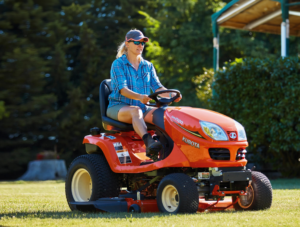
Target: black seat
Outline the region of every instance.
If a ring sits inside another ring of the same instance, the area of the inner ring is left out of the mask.
[[[111,92],[112,92],[111,85],[111,79],[105,79],[107,80],[102,81],[99,88],[100,111],[102,119],[103,128],[107,131],[134,131],[132,124],[122,123],[124,122],[117,121],[108,117],[107,117],[106,113],[109,102],[108,97]],[[155,126],[147,123],[148,130],[149,129],[155,129]]]

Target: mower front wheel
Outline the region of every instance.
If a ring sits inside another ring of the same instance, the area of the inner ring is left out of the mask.
[[[252,172],[252,183],[247,187],[246,194],[248,195],[239,196],[239,198],[238,202],[234,204],[235,211],[236,210],[262,210],[270,208],[272,203],[272,187],[270,182],[268,178],[263,174],[259,172],[253,171]],[[233,203],[238,197],[234,196],[232,197]]]
[[[119,195],[119,182],[118,175],[111,170],[109,165],[106,160],[104,155],[96,154],[90,154],[88,155],[83,155],[76,158],[71,164],[69,168],[66,180],[65,188],[67,201],[71,210],[90,211],[95,211],[95,207],[85,205],[83,206],[70,204],[69,202],[83,202],[94,201],[100,198],[107,197],[115,197]]]
[[[193,213],[197,212],[199,203],[199,197],[196,185],[190,177],[185,174],[181,173],[176,173],[165,176],[161,181],[158,187],[157,194],[157,203],[158,207],[161,212],[170,213]]]

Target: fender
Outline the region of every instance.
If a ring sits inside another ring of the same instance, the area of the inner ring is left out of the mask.
[[[85,148],[87,153],[90,154],[103,154],[102,150],[96,145],[95,144],[85,143]]]
[[[104,138],[103,134],[99,134],[101,135],[90,136],[92,135],[85,136],[83,142],[86,146],[86,152],[89,154],[95,154],[95,153],[99,154],[103,153],[105,156],[108,163],[113,171],[116,172],[117,157],[116,153],[111,152],[109,151],[114,149],[114,148],[112,143]],[[96,145],[94,146],[88,146],[90,145]]]
[[[83,144],[95,145],[100,148],[96,148],[93,146],[89,146],[91,154],[98,153],[102,152],[105,156],[108,163],[112,171],[118,173],[140,173],[152,171],[163,168],[168,167],[190,167],[190,164],[185,155],[181,152],[179,148],[175,145],[170,155],[164,160],[145,165],[120,164],[119,159],[115,151],[112,140],[106,137],[104,133],[103,134],[94,136],[90,135],[84,137]],[[114,135],[116,137],[116,141],[125,141],[122,136]]]

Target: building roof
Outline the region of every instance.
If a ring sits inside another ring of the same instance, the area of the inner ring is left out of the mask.
[[[282,2],[289,2],[285,5],[290,7],[287,9],[289,13],[289,35],[296,36],[300,37],[300,1],[298,0],[257,0],[233,0],[226,5],[223,9],[216,13],[212,15],[212,20],[216,23],[221,27],[259,32],[278,34],[281,34],[282,12],[282,8],[281,6]]]

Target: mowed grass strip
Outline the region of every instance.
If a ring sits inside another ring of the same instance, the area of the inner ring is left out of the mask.
[[[273,203],[271,209],[263,211],[239,212],[231,210],[220,212],[209,212],[193,214],[167,215],[159,213],[132,214],[128,213],[93,213],[71,212],[66,202],[64,190],[64,182],[60,181],[34,182],[0,182],[0,226],[101,226],[149,226],[153,227],[164,226],[243,226],[300,226],[300,179],[292,179],[280,180],[272,180],[273,192]]]

